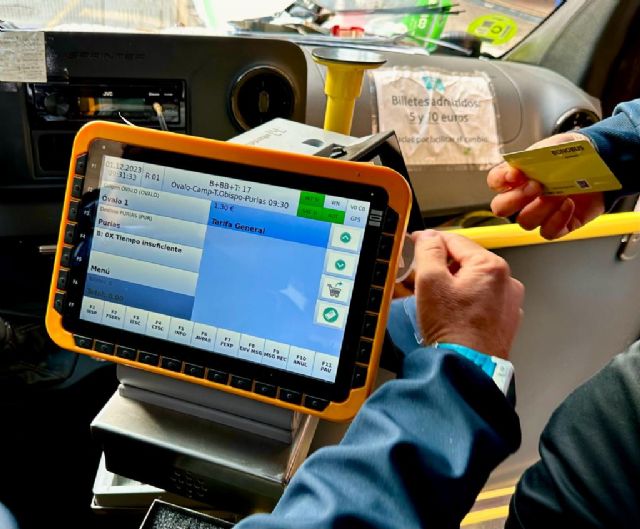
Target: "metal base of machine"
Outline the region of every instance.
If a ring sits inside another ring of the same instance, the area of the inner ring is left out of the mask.
[[[103,446],[107,470],[211,506],[216,510],[244,514],[272,509],[295,471],[306,457],[317,425],[317,418],[292,412],[200,386],[124,367],[118,374],[122,384],[91,424],[92,432]]]

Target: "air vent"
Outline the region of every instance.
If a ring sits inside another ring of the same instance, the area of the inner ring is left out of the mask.
[[[594,112],[588,109],[575,108],[570,110],[564,114],[557,120],[552,132],[554,134],[571,131],[589,126],[599,121],[600,117]]]
[[[246,71],[235,81],[231,93],[231,113],[237,125],[245,131],[278,117],[288,119],[293,115],[295,103],[295,91],[293,85],[287,76],[278,69],[271,66],[259,66]]]

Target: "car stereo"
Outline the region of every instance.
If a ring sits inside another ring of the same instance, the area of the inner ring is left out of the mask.
[[[47,327],[52,338],[62,347],[335,420],[351,419],[371,390],[378,363],[402,237],[406,228],[412,195],[404,177],[386,167],[300,155],[103,122],[92,122],[81,129],[75,140],[47,316]]]
[[[120,122],[127,121],[135,125],[183,133],[187,132],[187,107],[185,82],[180,80],[90,79],[78,79],[73,82],[30,83],[26,85],[28,115],[36,164],[44,176],[64,175],[68,167],[68,158],[76,132],[84,124],[97,119]]]
[[[170,130],[184,131],[186,110],[185,85],[184,81],[159,80],[146,80],[142,81],[128,80],[125,84],[120,80],[98,80],[77,81],[73,84],[65,83],[33,83],[27,85],[27,97],[32,114],[32,120],[51,125],[56,123],[71,122],[82,124],[98,118],[120,120],[124,118],[138,125],[161,129],[159,114],[164,118],[166,124]]]

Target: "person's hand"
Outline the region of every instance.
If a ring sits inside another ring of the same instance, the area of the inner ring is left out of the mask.
[[[484,249],[471,240],[456,234],[427,230],[412,234],[416,244],[414,262],[417,310],[419,326],[425,343],[454,343],[465,346],[486,354],[507,358],[521,319],[524,288],[522,284],[511,276],[508,264],[500,257]]]
[[[494,214],[505,217],[518,213],[517,221],[525,230],[532,230],[539,227],[541,236],[550,240],[561,237],[592,220],[604,212],[604,193],[594,193],[565,196],[542,196],[542,187],[538,182],[531,180],[521,171],[503,162],[489,171],[487,181],[490,188],[499,193],[491,202],[491,207]],[[532,144],[529,149],[555,145],[569,141],[584,140],[585,136],[578,133],[561,133]]]

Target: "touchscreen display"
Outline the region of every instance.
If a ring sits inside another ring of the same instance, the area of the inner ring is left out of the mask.
[[[170,341],[329,382],[335,381],[356,271],[370,207],[369,202],[163,166],[111,156],[102,157],[98,204],[79,319]]]

